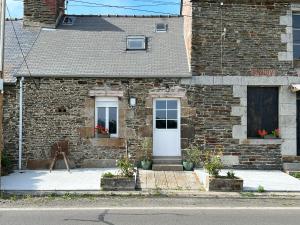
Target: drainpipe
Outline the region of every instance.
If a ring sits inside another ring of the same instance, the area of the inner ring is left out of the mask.
[[[22,137],[23,129],[23,84],[24,78],[23,76],[20,80],[19,101],[19,160],[18,167],[20,171],[22,168],[22,149],[23,135]]]

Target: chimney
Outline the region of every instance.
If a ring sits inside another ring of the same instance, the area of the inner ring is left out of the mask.
[[[64,14],[65,0],[24,0],[24,26],[37,26],[51,28],[55,28],[59,22],[59,21]]]

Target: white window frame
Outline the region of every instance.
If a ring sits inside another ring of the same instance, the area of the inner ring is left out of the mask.
[[[146,48],[146,37],[144,36],[140,35],[138,36],[127,36],[127,50],[145,50]],[[143,41],[143,46],[140,48],[136,48],[130,47],[130,41],[132,41],[132,40],[136,41],[139,40]]]
[[[116,117],[117,121],[117,133],[115,134],[110,134],[110,137],[118,137],[119,133],[119,107],[118,98],[116,97],[96,97],[95,102],[95,127],[97,126],[98,118],[98,112],[97,108],[99,107],[103,107],[106,108],[105,128],[108,129],[109,127],[109,107],[116,107],[117,109],[117,113]]]
[[[294,54],[294,49],[295,51],[294,46],[300,46],[300,43],[295,43],[294,40],[294,30],[299,31],[300,31],[300,28],[294,28],[294,22],[293,17],[294,15],[299,16],[300,16],[300,12],[293,12],[292,15],[292,26],[293,38],[292,36],[293,40],[293,58],[295,61]]]

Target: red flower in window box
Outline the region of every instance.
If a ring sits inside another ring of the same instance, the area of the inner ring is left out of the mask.
[[[264,129],[260,130],[258,130],[258,135],[262,138],[264,138],[267,134],[268,136],[268,132]]]
[[[108,129],[107,129],[104,127],[100,125],[98,125],[95,127],[95,131],[99,132],[97,133],[99,134],[103,134],[108,135],[109,133]]]
[[[279,128],[275,129],[273,132],[272,130],[272,135],[275,137],[279,138],[280,136],[280,129]]]

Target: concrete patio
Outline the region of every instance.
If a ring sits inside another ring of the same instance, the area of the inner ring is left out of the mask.
[[[69,172],[65,170],[55,170],[50,173],[49,171],[45,170],[31,170],[17,171],[7,176],[2,177],[2,190],[9,191],[100,191],[100,178],[103,173],[108,172],[117,173],[117,169],[104,169],[100,168],[98,169],[73,169]]]
[[[46,170],[31,170],[17,171],[7,176],[2,177],[2,190],[9,191],[66,191],[87,191],[100,191],[100,179],[102,174],[106,172],[111,172],[115,174],[119,171],[115,168],[100,168],[98,169],[72,169],[70,173],[65,170],[55,170],[51,173]],[[138,188],[143,191],[159,190],[180,191],[191,191],[198,192],[203,191],[203,184],[206,174],[203,169],[198,169],[193,172],[185,171],[161,171],[139,170],[138,183]],[[244,179],[244,191],[257,191],[258,186],[263,186],[266,191],[273,192],[300,192],[300,180],[280,171],[239,170],[234,170],[235,175]],[[225,175],[228,170],[223,170],[221,174]]]
[[[262,170],[233,170],[236,176],[241,177],[244,181],[244,191],[257,191],[259,186],[263,187],[265,191],[272,192],[300,192],[300,180],[293,177],[281,171],[277,170],[264,171]],[[205,178],[207,174],[203,169],[199,169],[195,171],[199,177],[202,183],[205,182]],[[226,175],[228,170],[222,170],[220,175]]]

